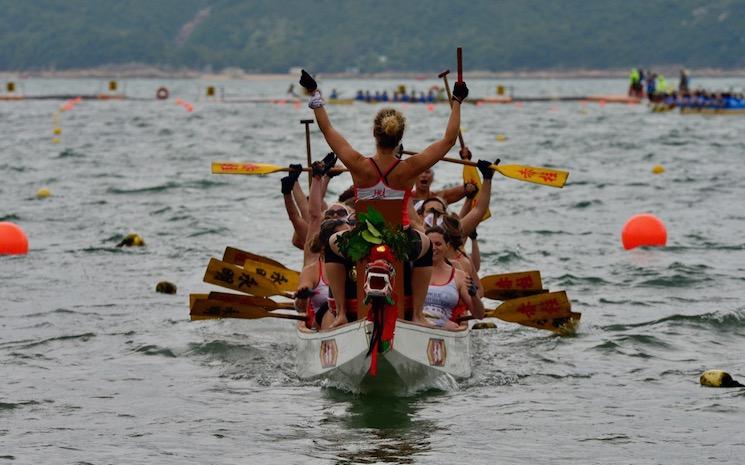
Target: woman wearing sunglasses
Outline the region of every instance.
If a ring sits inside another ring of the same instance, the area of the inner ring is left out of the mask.
[[[426,148],[416,156],[401,160],[396,156],[405,128],[405,119],[399,111],[391,108],[384,108],[377,113],[373,126],[373,134],[376,144],[376,153],[371,157],[366,157],[352,147],[349,143],[332,125],[324,107],[325,103],[314,79],[303,69],[299,83],[310,93],[309,107],[313,109],[316,121],[328,144],[342,162],[349,170],[354,183],[356,200],[402,200],[401,222],[409,233],[411,248],[409,255],[413,259],[412,284],[413,322],[429,325],[423,315],[422,310],[432,269],[432,249],[428,238],[421,232],[409,228],[409,208],[411,192],[418,176],[445,156],[456,142],[460,124],[460,105],[469,93],[465,82],[455,82],[451,112],[443,137]],[[327,275],[333,295],[337,297],[338,315],[332,326],[339,326],[347,322],[344,300],[345,258],[341,256],[333,235],[326,250]]]

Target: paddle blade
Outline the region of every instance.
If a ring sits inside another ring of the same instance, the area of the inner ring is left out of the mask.
[[[212,162],[211,166],[213,174],[228,174],[251,175],[263,175],[281,171],[287,171],[287,168],[276,165],[261,163],[245,163],[223,162]]]
[[[240,267],[212,258],[209,263],[203,280],[208,283],[250,294],[263,297],[267,297],[273,295],[283,295],[286,293],[278,288],[268,279],[262,276],[247,271]]]
[[[300,281],[300,273],[283,267],[279,267],[256,261],[248,258],[243,264],[243,268],[247,271],[267,278],[279,289],[283,291],[292,293],[298,289]]]
[[[549,291],[543,289],[540,271],[527,271],[522,272],[506,273],[486,276],[481,279],[481,283],[484,290],[484,297],[496,300],[506,300],[538,294]]]
[[[290,269],[279,262],[271,258],[245,251],[232,247],[226,247],[223,256],[223,261],[236,265],[241,266],[249,259],[259,262],[267,263],[273,266]]]
[[[244,295],[220,292],[212,291],[207,297],[212,300],[216,300],[231,303],[258,306],[269,310],[282,309],[294,309],[294,304],[291,302],[277,302],[268,298],[248,295]]]
[[[554,187],[560,188],[564,186],[569,174],[567,171],[539,167],[535,167],[520,165],[491,165],[492,169],[507,177],[528,182]]]
[[[221,300],[203,299],[198,299],[191,308],[190,313],[191,320],[228,318],[251,319],[256,319],[269,317],[298,320],[305,320],[305,315],[297,314],[292,314],[272,313],[261,307],[227,302]]]
[[[573,331],[581,317],[580,313],[572,312],[570,302],[565,291],[558,291],[510,300],[503,303],[496,309],[487,311],[484,316],[498,318],[510,322],[563,334]]]

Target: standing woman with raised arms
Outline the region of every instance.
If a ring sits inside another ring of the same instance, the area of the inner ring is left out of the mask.
[[[373,134],[376,141],[376,153],[371,157],[366,157],[354,149],[348,142],[332,125],[324,107],[325,102],[315,80],[303,69],[299,83],[310,93],[309,107],[313,109],[317,123],[331,149],[349,170],[354,183],[356,200],[403,200],[402,223],[409,235],[411,247],[410,254],[413,267],[411,282],[412,288],[413,322],[428,325],[422,310],[432,271],[432,251],[429,239],[422,233],[409,228],[409,207],[412,188],[420,174],[442,159],[455,144],[460,126],[460,105],[469,93],[465,82],[456,82],[453,91],[453,103],[450,117],[443,137],[415,156],[402,161],[396,157],[396,150],[402,139],[405,127],[405,119],[400,112],[392,108],[382,108],[374,119]],[[338,326],[347,323],[344,282],[346,276],[344,264],[345,259],[340,256],[335,234],[329,241],[330,247],[326,247],[326,272],[337,310],[333,326]]]

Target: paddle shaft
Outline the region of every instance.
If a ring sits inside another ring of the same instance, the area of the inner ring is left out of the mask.
[[[458,47],[457,50],[457,82],[462,83],[463,81],[462,60],[462,47]]]
[[[310,124],[314,123],[314,119],[304,119],[299,122],[305,125],[306,150],[307,160],[307,166],[310,167],[312,162],[311,153],[310,135],[309,126]],[[312,181],[312,175],[310,171],[308,171],[308,175],[309,189]]]
[[[477,163],[469,160],[464,160],[447,157],[443,157],[441,160],[453,163],[476,167],[479,165]],[[410,155],[415,155],[419,153],[417,152],[409,151],[404,149],[403,154]]]
[[[288,167],[263,163],[220,162],[212,162],[212,174],[219,174],[244,175],[264,175],[279,172],[288,172],[293,170]],[[349,171],[345,168],[332,168],[332,171],[339,172],[344,172]],[[303,167],[299,170],[311,173],[312,169],[308,167]]]
[[[197,299],[190,308],[190,315],[192,320],[205,319],[231,318],[250,319],[256,319],[269,317],[304,321],[307,318],[305,314],[274,313],[263,307],[207,298],[208,299]]]

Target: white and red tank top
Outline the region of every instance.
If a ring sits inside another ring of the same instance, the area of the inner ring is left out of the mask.
[[[402,226],[409,226],[408,204],[411,194],[411,189],[396,189],[389,186],[387,182],[387,176],[398,164],[401,160],[395,160],[384,174],[378,166],[374,159],[368,158],[378,172],[380,176],[377,182],[371,186],[367,187],[359,187],[355,186],[355,200],[403,200],[402,205]]]

